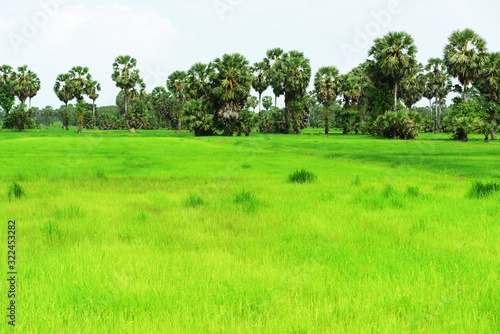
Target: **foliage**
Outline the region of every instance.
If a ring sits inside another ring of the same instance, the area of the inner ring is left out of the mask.
[[[25,196],[25,192],[23,188],[18,182],[15,181],[9,186],[7,196],[8,194],[8,198],[10,201],[14,199],[19,199]]]
[[[258,115],[253,112],[249,110],[244,110],[240,113],[237,125],[237,131],[236,131],[239,137],[244,132],[245,136],[249,136],[253,130],[259,123],[259,119]]]
[[[183,113],[186,125],[190,130],[194,132],[196,136],[209,136],[214,134],[214,116],[210,108],[209,102],[203,99],[193,99],[186,102],[183,107]]]
[[[304,169],[300,169],[289,175],[288,181],[291,183],[310,183],[314,182],[316,178],[315,174],[309,171]]]
[[[485,183],[478,181],[476,181],[472,186],[470,190],[469,191],[469,197],[474,198],[482,198],[487,197],[493,194],[493,193],[500,192],[500,184],[497,182],[489,182]]]
[[[480,99],[476,98],[466,101],[460,98],[455,99],[453,104],[450,108],[450,113],[443,119],[443,130],[448,133],[451,133],[453,139],[468,142],[468,135],[479,131],[483,125],[482,119],[487,116],[487,111],[481,106]]]
[[[373,131],[378,135],[391,139],[400,139],[407,140],[416,138],[421,130],[420,121],[420,115],[415,112],[399,111],[397,112],[387,112],[383,115],[378,117],[373,126]]]

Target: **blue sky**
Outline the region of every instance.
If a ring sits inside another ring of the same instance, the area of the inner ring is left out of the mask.
[[[314,71],[320,67],[334,64],[343,74],[364,60],[373,39],[391,31],[406,31],[413,36],[419,50],[418,59],[424,63],[431,57],[440,57],[448,37],[453,30],[471,28],[487,40],[490,51],[500,51],[500,40],[497,35],[500,27],[497,17],[500,6],[497,2],[480,0],[428,1],[411,2],[407,0],[310,1],[216,0],[186,0],[182,1],[158,0],[125,1],[93,0],[36,0],[10,1],[0,0],[0,64],[8,64],[14,67],[26,64],[39,75],[42,81],[42,89],[33,101],[34,106],[60,105],[52,90],[56,76],[77,65],[88,66],[95,79],[101,82],[102,90],[98,105],[113,105],[118,91],[111,79],[112,63],[117,55],[129,54],[137,58],[140,70],[150,90],[165,83],[166,77],[175,70],[186,70],[196,62],[209,62],[225,53],[240,52],[252,63],[262,60],[267,49],[278,47],[288,50],[295,49],[303,52],[310,59]]]

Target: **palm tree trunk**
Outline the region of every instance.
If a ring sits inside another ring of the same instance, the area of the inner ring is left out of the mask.
[[[95,105],[95,100],[93,100],[93,128],[95,128],[96,124],[96,120]]]
[[[65,116],[64,123],[66,124],[64,124],[67,131],[69,131],[69,116],[68,103],[66,103],[65,112]]]
[[[438,132],[439,113],[439,109],[438,111],[439,106],[439,102],[437,98],[436,97],[435,104],[435,109],[434,126],[434,134],[437,134]]]
[[[463,88],[462,97],[465,103],[466,101],[467,103],[468,98],[467,93],[467,83],[464,83]]]
[[[131,131],[130,123],[128,117],[128,93],[125,89],[124,92],[124,104],[125,114],[126,124],[129,132],[130,131]]]
[[[393,111],[396,112],[397,112],[397,99],[398,89],[398,85],[396,82],[394,90],[394,104]]]
[[[263,93],[259,92],[259,115],[261,111],[261,106],[262,94]]]
[[[490,123],[492,126],[491,139],[492,141],[496,141],[497,139],[496,126],[495,111],[494,107],[491,107],[490,110],[490,115],[491,115],[490,119]]]
[[[277,107],[277,95],[275,95],[275,107]]]

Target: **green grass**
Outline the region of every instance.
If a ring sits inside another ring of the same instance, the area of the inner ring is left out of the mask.
[[[447,140],[447,136],[422,135],[417,141],[391,141],[364,136],[320,135],[315,129],[302,136],[256,135],[246,138],[198,138],[166,131],[127,133],[122,131],[73,133],[51,128],[42,131],[0,132],[0,217],[4,224],[0,236],[6,244],[8,220],[17,220],[18,306],[17,332],[25,333],[496,333],[500,332],[500,195],[497,191],[479,199],[469,196],[473,183],[483,180],[499,180],[500,143],[473,140],[466,144]],[[314,183],[295,184],[288,181],[291,172],[303,169],[317,176]],[[23,189],[24,196],[14,199],[8,194],[14,183]],[[1,301],[6,305],[7,282],[3,280]],[[8,329],[4,318],[0,332]]]

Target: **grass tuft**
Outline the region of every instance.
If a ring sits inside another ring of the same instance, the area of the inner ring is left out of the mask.
[[[8,191],[8,196],[9,200],[15,199],[19,199],[25,196],[25,192],[21,185],[20,185],[15,181],[9,186]]]
[[[417,186],[411,187],[413,186],[408,186],[406,192],[407,197],[412,198],[416,198],[420,196],[420,191],[418,187]]]
[[[289,175],[289,182],[294,183],[298,183],[302,184],[307,183],[311,183],[315,181],[316,177],[313,173],[308,171],[304,169],[300,170],[296,170],[293,174]]]
[[[241,191],[234,196],[233,203],[237,205],[241,206],[248,212],[255,212],[259,205],[259,203],[255,195],[254,196],[251,192],[244,190]]]
[[[469,197],[474,198],[482,198],[487,197],[495,193],[500,191],[500,184],[496,182],[483,183],[483,182],[478,181],[474,183],[469,191]]]
[[[189,207],[196,208],[204,205],[205,203],[204,199],[200,196],[196,194],[191,194],[187,199],[185,204]]]
[[[57,223],[49,222],[42,227],[42,232],[46,237],[48,240],[53,241],[60,241],[62,238],[63,234],[61,229]]]

